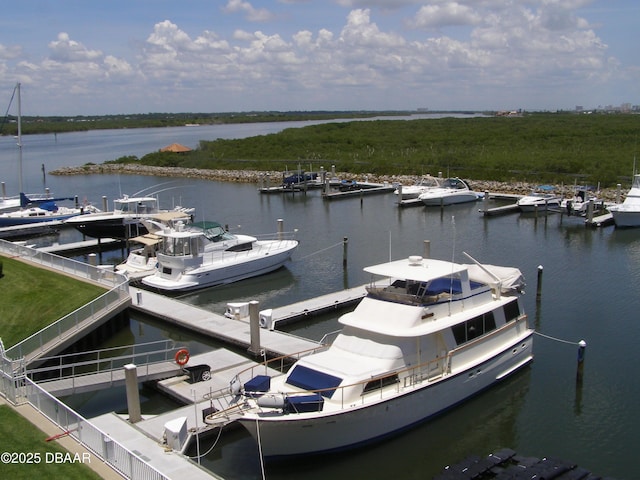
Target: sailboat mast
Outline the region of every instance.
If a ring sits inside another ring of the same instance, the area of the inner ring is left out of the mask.
[[[19,188],[21,193],[24,192],[23,187],[22,157],[22,149],[21,126],[21,99],[20,88],[21,84],[18,82],[16,87],[18,100],[18,131],[17,142],[19,153]]]

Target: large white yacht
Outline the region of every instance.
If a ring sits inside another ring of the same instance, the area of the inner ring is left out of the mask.
[[[331,345],[303,355],[284,373],[272,370],[288,363],[281,358],[238,374],[231,382],[231,391],[238,394],[235,407],[241,423],[259,443],[260,450],[265,458],[293,456],[337,451],[361,445],[398,433],[455,405],[504,379],[532,361],[533,330],[529,326],[517,294],[523,286],[519,269],[476,264],[467,265],[413,256],[405,259],[364,268],[373,277],[367,294],[353,311],[339,318],[343,328]],[[213,424],[229,411],[210,415],[205,421]]]

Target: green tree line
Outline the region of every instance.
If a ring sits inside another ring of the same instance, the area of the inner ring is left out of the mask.
[[[240,139],[202,140],[196,150],[184,153],[152,152],[140,158],[124,157],[114,161],[118,163],[137,162],[146,165],[209,169],[295,170],[299,166],[308,171],[335,166],[336,170],[355,174],[402,175],[442,174],[478,180],[523,181],[546,183],[599,183],[604,187],[627,182],[632,173],[640,129],[640,116],[627,114],[541,114],[512,117],[486,117],[407,120],[383,120],[336,122],[299,128],[290,128],[278,133]]]
[[[22,116],[22,135],[37,134],[58,133],[104,129],[141,128],[151,128],[183,126],[187,124],[196,125],[203,125],[270,122],[316,120],[323,120],[335,118],[359,118],[386,115],[408,114],[405,112],[353,112],[321,111],[275,112],[240,112],[218,113],[163,113],[129,114],[94,116]],[[17,136],[17,117],[13,115],[8,115],[0,123],[0,134]]]

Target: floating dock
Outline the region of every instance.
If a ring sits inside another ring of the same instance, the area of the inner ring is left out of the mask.
[[[29,224],[4,227],[0,228],[0,238],[4,239],[13,238],[17,238],[33,236],[56,232],[63,224],[63,222],[59,220],[54,220],[50,221],[40,222]]]
[[[322,198],[326,200],[331,200],[355,197],[360,197],[366,195],[389,193],[395,191],[395,186],[388,184],[383,184],[364,182],[358,182],[356,187],[350,188],[349,190],[339,191],[322,191]]]
[[[231,318],[202,309],[168,297],[144,290],[136,290],[130,308],[209,337],[237,346],[248,348],[251,346],[251,338],[250,325],[248,319],[241,319]],[[271,356],[279,356],[290,355],[317,347],[318,343],[310,340],[265,328],[260,328],[260,347]]]
[[[105,238],[101,239],[94,239],[62,244],[55,244],[50,246],[37,248],[38,251],[57,254],[75,252],[75,253],[84,252],[91,252],[97,250],[104,250],[121,248],[126,245],[126,241],[109,238]]]
[[[611,477],[603,477],[596,475],[572,462],[550,457],[538,458],[519,455],[513,450],[506,448],[482,458],[475,456],[469,457],[457,464],[446,466],[440,474],[435,476],[433,480],[487,480],[491,479],[504,480],[539,479],[574,480],[594,480],[606,478],[612,480]]]

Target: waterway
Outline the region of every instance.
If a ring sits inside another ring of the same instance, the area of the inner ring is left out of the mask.
[[[386,478],[399,475],[409,479],[428,479],[446,466],[474,453],[481,456],[507,446],[525,455],[557,457],[572,461],[598,474],[627,479],[637,478],[635,452],[640,424],[640,385],[632,372],[637,360],[640,301],[640,230],[622,230],[611,227],[588,229],[576,218],[553,214],[548,217],[516,214],[487,218],[478,213],[479,203],[437,209],[397,207],[391,194],[326,202],[317,192],[291,195],[260,195],[255,185],[214,182],[196,179],[176,179],[159,198],[166,207],[179,204],[196,207],[198,217],[227,224],[234,230],[252,234],[275,232],[277,219],[283,219],[287,231],[295,231],[301,245],[290,263],[275,273],[233,285],[199,291],[181,299],[221,314],[227,301],[258,300],[262,309],[366,283],[362,267],[423,252],[423,240],[431,241],[431,256],[463,262],[463,250],[485,263],[520,267],[529,282],[524,304],[532,324],[546,337],[536,336],[534,343],[535,360],[529,368],[461,406],[401,436],[366,449],[315,459],[266,466],[267,479],[319,478]],[[134,193],[172,179],[142,176],[93,175],[72,177],[43,176],[39,166],[44,163],[47,171],[62,166],[104,161],[128,154],[140,155],[174,142],[195,146],[199,140],[223,136],[215,127],[95,132],[24,138],[24,165],[34,165],[25,176],[26,191],[36,191],[46,184],[56,195],[76,195],[100,205],[102,195],[112,199],[123,193]],[[201,463],[228,479],[262,479],[258,450],[249,436],[240,430],[225,433]],[[188,344],[195,353],[219,345],[147,318],[133,316],[129,327],[107,343],[111,346],[171,337]],[[124,393],[116,389],[70,400],[71,404],[86,416],[127,408]],[[338,312],[292,326],[287,330],[316,340],[338,327]],[[9,164],[17,158],[13,139],[0,138],[0,181],[13,185]],[[238,137],[277,131],[283,124],[224,126],[227,135]],[[170,407],[153,392],[143,390],[143,406],[149,414]],[[582,383],[576,381],[577,344],[582,338],[588,343]],[[40,242],[77,240],[75,231],[61,231],[58,235]],[[101,263],[113,263],[122,258],[122,251],[103,253]],[[537,267],[543,266],[542,298],[536,299]],[[347,266],[343,268],[343,240],[348,237]],[[200,449],[209,450],[211,441]]]

